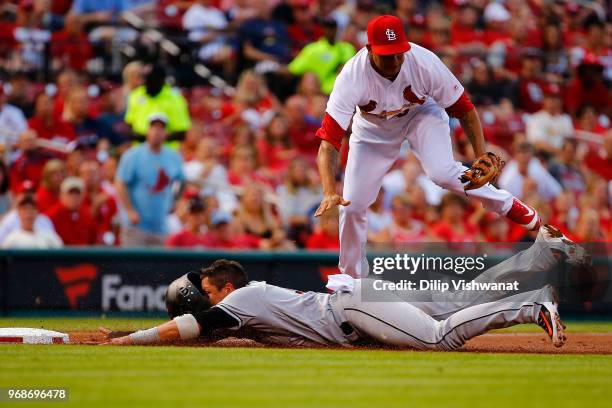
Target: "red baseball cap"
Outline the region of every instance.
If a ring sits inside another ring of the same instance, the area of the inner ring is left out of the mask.
[[[410,45],[407,40],[402,21],[398,17],[390,15],[383,15],[373,19],[369,22],[367,27],[368,43],[371,47],[372,52],[379,55],[388,55],[404,53],[410,49]]]

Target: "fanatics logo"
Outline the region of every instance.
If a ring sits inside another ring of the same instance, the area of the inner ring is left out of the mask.
[[[386,34],[388,40],[391,41],[395,41],[397,37],[396,38],[396,34],[394,30],[389,28],[385,30],[385,34]]]
[[[77,309],[78,305],[78,300],[87,296],[89,292],[92,281],[96,278],[98,271],[96,265],[86,263],[68,267],[56,267],[54,273],[64,288],[64,291],[69,303],[71,309]]]

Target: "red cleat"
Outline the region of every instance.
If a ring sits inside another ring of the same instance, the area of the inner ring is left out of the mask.
[[[514,197],[512,207],[506,215],[507,218],[516,223],[524,227],[530,231],[538,230],[540,227],[541,220],[535,209],[525,204]]]

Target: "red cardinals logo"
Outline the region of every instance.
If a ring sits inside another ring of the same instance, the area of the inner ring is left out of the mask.
[[[54,272],[56,276],[64,288],[64,291],[70,305],[71,309],[76,309],[78,304],[78,300],[86,296],[89,292],[91,283],[97,276],[97,267],[92,264],[80,264],[70,267],[57,267]]]
[[[411,103],[415,103],[420,105],[424,103],[426,99],[419,99],[417,95],[413,93],[412,89],[411,88],[411,84],[404,89],[403,94],[404,99]]]
[[[377,102],[372,100],[368,100],[370,101],[365,105],[360,105],[359,107],[362,112],[369,112],[373,111],[376,107],[377,106]]]
[[[158,193],[164,190],[166,186],[168,186],[170,179],[162,168],[160,168],[158,173],[158,177],[155,185],[151,189],[153,193]]]

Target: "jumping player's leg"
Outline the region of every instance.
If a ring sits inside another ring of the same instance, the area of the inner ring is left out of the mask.
[[[553,238],[549,229],[555,229],[547,225],[541,227],[534,243],[526,249],[495,265],[484,271],[473,280],[478,283],[501,283],[519,281],[519,288],[526,286],[531,287],[545,286],[546,273],[561,262],[570,262],[582,264],[588,262],[588,254],[584,249],[566,238],[562,240]],[[444,292],[434,291],[396,291],[397,296],[417,307],[436,320],[442,320],[462,309],[479,304],[497,301],[513,294],[507,291],[448,291]],[[559,256],[562,252],[566,256]]]
[[[339,294],[339,302],[346,319],[360,335],[391,345],[411,347],[419,349],[452,350],[461,347],[467,340],[493,329],[503,328],[523,323],[539,323],[540,312],[546,307],[550,308],[551,314],[556,313],[556,308],[549,299],[553,296],[549,286],[538,290],[507,298],[502,301],[477,305],[462,310],[441,321],[437,321],[416,307],[398,298],[396,302],[362,302],[359,288],[352,294]]]
[[[346,207],[340,206],[339,228],[340,240],[339,267],[341,272],[357,277],[366,275],[368,266],[365,256],[365,247],[367,239],[367,228],[366,213],[367,209],[375,200],[381,187],[382,179],[396,160],[400,150],[400,142],[366,143],[352,137],[350,141],[350,146],[344,181],[343,197],[352,203]]]
[[[447,114],[437,106],[428,106],[414,116],[410,122],[408,133],[408,139],[415,155],[419,160],[424,171],[431,180],[443,188],[458,194],[465,194],[462,184],[458,178],[467,168],[454,159]],[[539,226],[539,218],[535,212],[507,191],[497,188],[490,183],[480,188],[467,191],[468,195],[480,199],[484,207],[489,210],[505,216],[531,230]]]
[[[555,257],[548,243],[544,242],[539,233],[537,241],[528,248],[493,266],[484,271],[473,280],[478,283],[511,283],[515,281],[519,282],[519,289],[525,287],[539,287],[545,285],[546,272],[558,264],[559,260]],[[415,306],[424,311],[436,320],[442,320],[462,309],[475,305],[498,301],[514,293],[503,290],[497,291],[469,291],[435,292],[430,295],[431,301],[425,302],[412,302]],[[410,292],[402,292],[399,296],[410,302]]]

